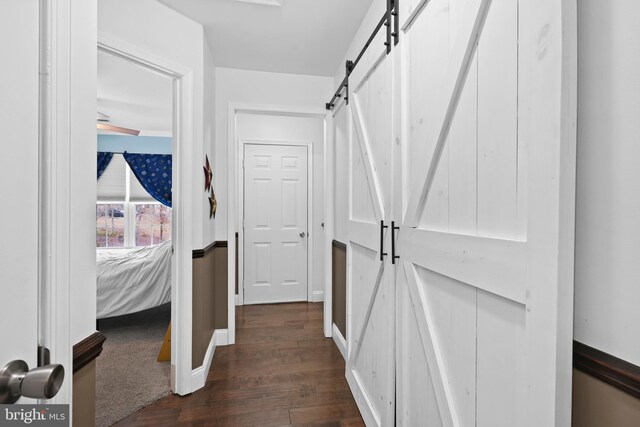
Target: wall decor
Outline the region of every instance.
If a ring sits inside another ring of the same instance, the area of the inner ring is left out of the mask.
[[[217,201],[212,187],[210,195],[211,194],[208,199],[209,199],[210,207],[210,219],[215,217],[216,212],[217,208]]]
[[[206,155],[206,162],[204,168],[203,166],[205,177],[205,191],[209,191],[211,188],[212,178],[213,174],[212,171],[208,157],[208,155]]]

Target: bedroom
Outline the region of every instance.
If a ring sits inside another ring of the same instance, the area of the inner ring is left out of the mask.
[[[170,79],[132,62],[99,50],[98,54],[97,117],[97,198],[96,202],[97,328],[106,338],[101,359],[96,364],[96,426],[108,426],[130,412],[170,393],[170,347],[163,344],[171,318],[171,297],[172,207],[171,193],[172,167],[173,87]],[[134,381],[129,378],[132,370],[139,374]]]

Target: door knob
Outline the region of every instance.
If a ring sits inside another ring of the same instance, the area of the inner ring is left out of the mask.
[[[0,371],[0,404],[10,404],[14,403],[22,396],[37,399],[51,399],[57,394],[61,387],[64,379],[64,369],[62,365],[55,364],[39,367],[29,370],[27,363],[22,360],[14,360],[3,367]]]
[[[298,235],[300,235],[300,237],[304,238],[306,234],[304,233],[306,232],[302,232]]]

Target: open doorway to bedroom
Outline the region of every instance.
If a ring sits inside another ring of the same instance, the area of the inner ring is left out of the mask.
[[[171,350],[170,339],[173,235],[175,231],[172,222],[172,175],[174,112],[174,80],[138,63],[98,50],[97,119],[97,198],[96,202],[97,328],[107,339],[96,367],[96,423],[98,427],[109,426],[144,406],[171,393]]]

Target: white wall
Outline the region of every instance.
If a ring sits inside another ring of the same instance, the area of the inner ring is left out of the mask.
[[[213,118],[211,98],[215,76],[213,62],[204,41],[204,34],[202,26],[154,0],[98,0],[98,32],[127,42],[157,57],[163,58],[192,70],[193,74],[193,141],[184,141],[193,151],[193,182],[192,233],[192,249],[202,248],[213,241],[215,230],[208,217],[208,199],[204,189],[204,177],[202,167],[206,153],[211,155],[211,144],[210,139],[205,142],[205,135],[213,135]]]
[[[214,180],[219,209],[216,219],[216,240],[230,240],[234,236],[227,236],[227,213],[230,170],[227,172],[228,146],[228,109],[229,103],[239,103],[269,105],[322,108],[328,99],[332,90],[333,80],[329,77],[321,77],[240,70],[224,68],[216,68],[216,102],[215,106],[216,122],[216,152],[215,159]]]
[[[70,149],[71,157],[69,193],[71,198],[69,217],[70,231],[70,293],[72,300],[80,303],[71,304],[70,315],[70,344],[75,344],[95,332],[96,305],[95,270],[95,235],[86,231],[95,229],[96,173],[96,160],[97,142],[95,124],[95,112],[97,108],[96,90],[97,84],[97,51],[96,47],[97,11],[96,0],[72,3],[70,38],[71,42],[71,87],[69,91],[70,99]]]
[[[323,240],[324,230],[321,224],[324,220],[324,175],[323,170],[324,160],[323,156],[324,144],[324,120],[320,118],[296,117],[271,115],[239,114],[236,120],[236,138],[245,140],[290,141],[312,142],[313,159],[313,219],[314,223],[309,225],[308,231],[313,236],[313,279],[312,290],[316,298],[320,298],[324,290],[324,261]]]
[[[205,37],[204,39],[203,52],[204,56],[203,85],[204,94],[203,119],[203,147],[204,153],[208,156],[212,169],[215,164],[215,116],[214,112],[215,104],[215,66],[209,45]],[[210,207],[207,193],[204,193],[201,216],[203,224],[203,236],[202,247],[206,247],[209,244],[215,241],[216,220],[209,217],[209,211]],[[196,183],[203,183],[204,175],[202,169],[200,172],[200,179],[196,178]],[[204,159],[202,163],[204,166]]]
[[[597,0],[581,0],[578,5],[578,139],[575,283],[575,339],[640,366],[640,342],[638,338],[640,287],[640,33],[637,24],[640,20],[640,3],[633,0],[624,0],[604,2]]]

